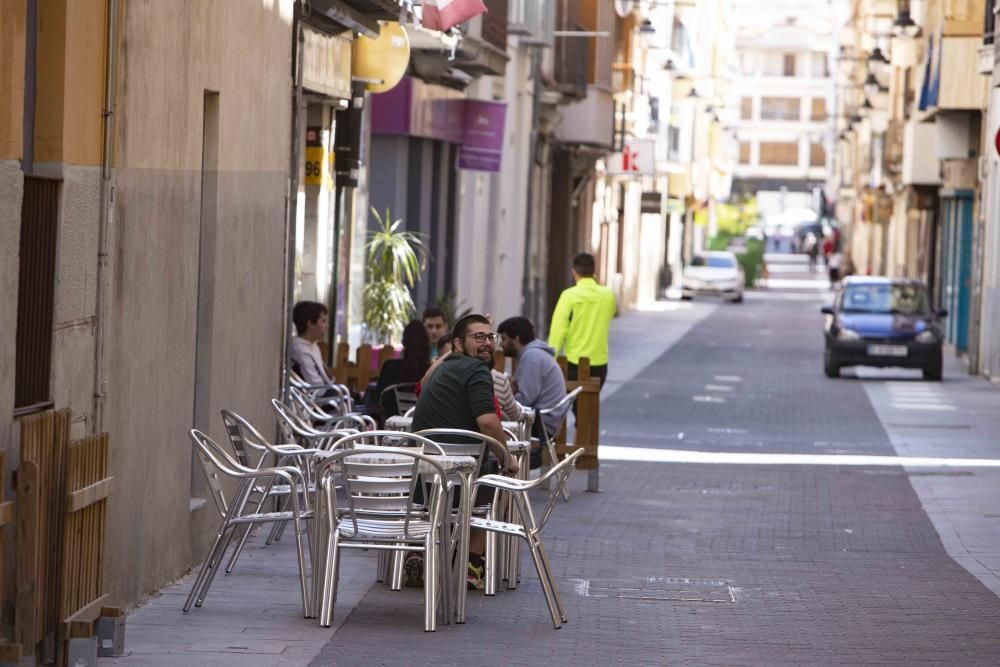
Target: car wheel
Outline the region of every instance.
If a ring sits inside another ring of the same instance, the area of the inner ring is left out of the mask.
[[[942,359],[939,355],[929,366],[923,368],[922,372],[924,380],[931,381],[941,381],[943,376],[943,363]]]
[[[687,301],[692,301],[694,297],[692,296],[694,295],[682,295],[680,300]]]
[[[840,374],[840,366],[828,347],[824,354],[824,369],[825,375],[829,378],[839,378]]]
[[[744,299],[744,296],[742,292],[732,299],[733,304],[734,303],[742,303]]]

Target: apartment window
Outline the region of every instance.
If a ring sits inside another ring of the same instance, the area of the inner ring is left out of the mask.
[[[786,77],[794,77],[796,74],[796,55],[793,53],[786,53],[783,57],[783,75]]]
[[[812,121],[821,122],[826,120],[827,113],[826,104],[826,100],[823,98],[813,98],[811,101],[811,113],[810,118]]]
[[[25,177],[21,213],[15,365],[15,408],[31,411],[50,406],[50,381],[54,304],[54,295],[59,196],[59,181]]]
[[[827,58],[827,55],[823,52],[816,51],[811,53],[811,74],[813,78],[825,78],[829,77],[829,70]]]
[[[753,116],[753,97],[743,97],[741,100],[741,119],[746,120],[751,120]]]
[[[775,166],[798,166],[798,142],[762,142],[760,145],[760,157],[759,162],[762,165]]]
[[[763,97],[761,100],[761,109],[760,116],[762,120],[774,120],[797,121],[800,119],[800,102],[799,98],[774,97]]]
[[[751,143],[745,141],[739,143],[739,164],[751,164]]]
[[[813,143],[810,147],[810,167],[824,167],[826,164],[826,151],[824,145],[820,143]]]

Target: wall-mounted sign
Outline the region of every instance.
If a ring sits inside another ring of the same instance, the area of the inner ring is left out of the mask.
[[[306,130],[305,159],[303,185],[332,187],[332,171],[333,152],[327,152],[323,145],[323,128],[319,126],[309,126]]]
[[[327,96],[346,99],[350,97],[351,91],[352,57],[352,45],[351,40],[336,36],[329,36],[306,27],[304,31],[305,43],[303,53],[303,87]]]
[[[459,154],[459,168],[464,169],[493,172],[499,172],[502,153],[505,121],[506,103],[476,100],[467,100],[465,104],[464,135]]]
[[[638,176],[655,175],[656,171],[655,150],[655,141],[650,139],[643,139],[629,141],[625,143],[621,152],[610,154],[607,163],[607,174],[612,175]]]

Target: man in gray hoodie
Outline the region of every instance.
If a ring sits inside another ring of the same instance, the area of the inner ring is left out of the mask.
[[[544,342],[535,338],[534,326],[526,317],[513,317],[502,322],[497,329],[500,334],[504,354],[518,360],[514,378],[515,397],[517,401],[538,411],[552,407],[566,396],[566,381],[561,370],[554,357],[554,350]],[[555,436],[568,410],[564,409],[557,414],[553,413],[535,421],[535,429],[540,428],[542,421],[550,437]],[[536,431],[537,437],[542,434]]]

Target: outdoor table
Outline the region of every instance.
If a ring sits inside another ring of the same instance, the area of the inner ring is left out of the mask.
[[[453,609],[459,623],[464,623],[466,600],[466,563],[468,559],[470,522],[473,508],[472,485],[476,470],[476,458],[469,456],[437,455],[425,453],[443,468],[447,476],[453,476],[461,487],[458,522],[455,528],[459,554],[453,567],[453,584],[454,606],[446,604],[445,609]],[[328,539],[326,522],[318,519],[333,508],[325,508],[325,496],[317,485],[315,506],[317,539],[313,541],[314,608],[318,610],[321,602],[318,598],[322,589],[314,584],[322,580],[328,563],[321,562],[320,545],[325,544]],[[384,454],[372,453],[359,454],[357,458],[360,462],[373,464],[397,462],[401,459],[388,452]],[[317,481],[328,456],[343,450],[320,451],[314,453]],[[436,469],[422,461],[417,465],[420,474],[434,477],[434,484],[444,483],[438,477]],[[445,613],[445,623],[452,623],[451,613]],[[442,558],[451,558],[450,549],[442,552]]]
[[[519,440],[529,441],[531,436],[531,430],[535,416],[534,410],[525,407],[521,419],[514,421],[501,421],[502,427],[509,430],[517,435]],[[385,424],[385,428],[389,430],[404,431],[409,432],[412,427],[413,418],[399,415],[387,418]]]

